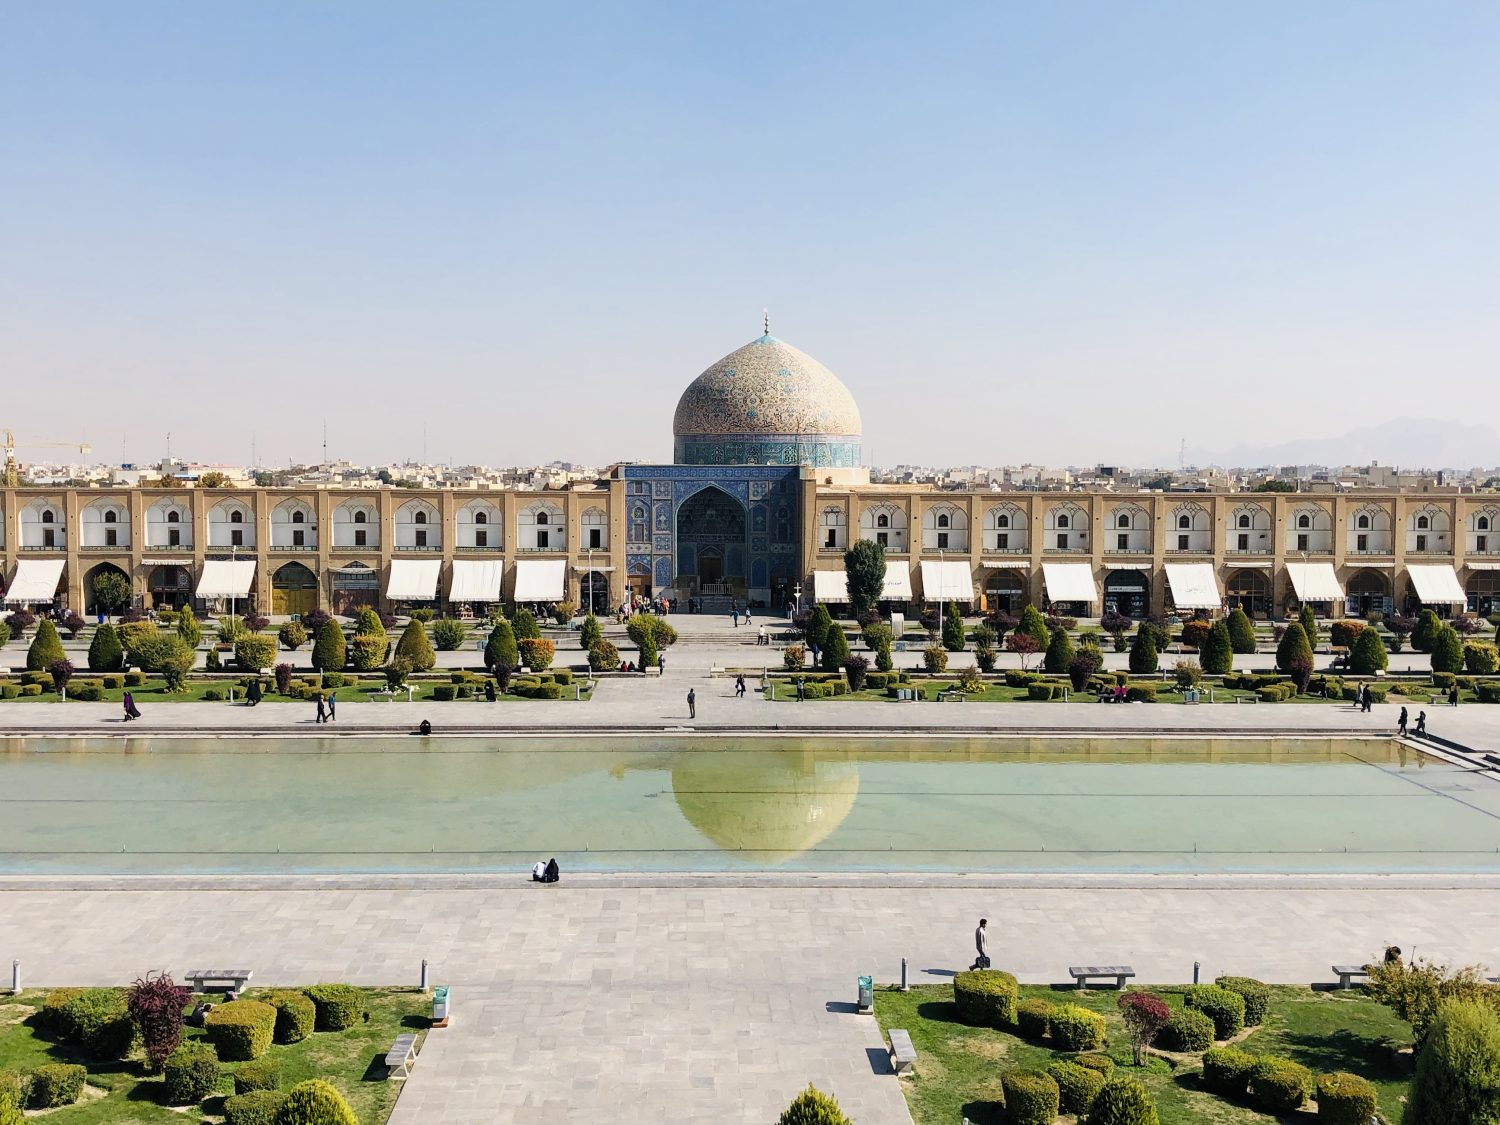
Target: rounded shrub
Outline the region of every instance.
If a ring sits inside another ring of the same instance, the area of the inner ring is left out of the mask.
[[[276,1125],[358,1125],[355,1115],[338,1089],[324,1080],[315,1079],[299,1083],[289,1091],[276,1116]]]
[[[220,1076],[219,1057],[212,1046],[200,1040],[194,1040],[180,1046],[168,1057],[164,1066],[163,1096],[169,1105],[187,1105],[199,1103],[216,1089]]]
[[[1410,1089],[1404,1125],[1448,1125],[1461,1121],[1500,1121],[1500,1018],[1488,1004],[1473,1000],[1449,1000],[1440,1002],[1417,1057],[1416,1071]]]
[[[264,1001],[276,1009],[274,1036],[275,1042],[282,1044],[290,1044],[302,1041],[311,1035],[316,1025],[316,1007],[311,999],[303,992],[294,990],[280,990],[270,993]]]
[[[539,637],[524,638],[517,643],[522,664],[534,671],[541,671],[550,667],[555,657],[555,645],[551,640]]]
[[[1249,1073],[1248,1090],[1252,1102],[1263,1111],[1273,1114],[1289,1113],[1301,1107],[1312,1090],[1312,1073],[1307,1067],[1287,1059],[1266,1057],[1259,1059]]]
[[[1047,1072],[1058,1085],[1060,1097],[1060,1108],[1062,1112],[1078,1115],[1086,1115],[1105,1082],[1104,1075],[1071,1061],[1057,1060],[1047,1066]]]
[[[24,1125],[24,1116],[22,1112],[27,1091],[27,1087],[19,1073],[7,1070],[0,1070],[0,1125]],[[0,629],[4,628],[3,622],[0,622]]]
[[[778,1125],[851,1125],[834,1098],[810,1085],[790,1103],[778,1119]]]
[[[1215,1048],[1208,1049],[1203,1055],[1202,1066],[1203,1083],[1209,1090],[1224,1096],[1241,1097],[1245,1094],[1250,1072],[1258,1060],[1254,1055],[1232,1048]]]
[[[1213,1045],[1215,1028],[1212,1018],[1202,1013],[1188,1008],[1174,1014],[1161,1029],[1157,1037],[1157,1045],[1166,1050],[1177,1052],[1202,1052]]]
[[[1186,1007],[1203,1013],[1213,1020],[1216,1040],[1226,1040],[1240,1033],[1245,1025],[1245,1000],[1239,993],[1214,985],[1195,985],[1185,989],[1184,1002]]]
[[[1064,1005],[1054,1012],[1050,1020],[1050,1030],[1054,1045],[1058,1050],[1077,1051],[1090,1051],[1104,1045],[1106,1021],[1102,1015],[1077,1005]]]
[[[1336,1125],[1368,1125],[1377,1109],[1377,1097],[1375,1087],[1362,1077],[1343,1072],[1321,1075],[1314,1086],[1318,1119]]]
[[[238,1068],[232,1073],[236,1095],[253,1091],[274,1090],[280,1086],[281,1072],[280,1064],[276,1060],[263,1059],[246,1063]]]
[[[1015,1021],[1018,1032],[1022,1037],[1030,1039],[1043,1039],[1048,1033],[1052,1014],[1057,1010],[1057,1006],[1045,1000],[1039,999],[1028,999],[1017,1003]]]
[[[27,1106],[33,1109],[49,1109],[73,1104],[82,1096],[88,1071],[81,1064],[45,1064],[31,1073]]]
[[[435,665],[436,657],[433,647],[427,636],[425,625],[421,621],[413,619],[406,626],[396,646],[396,655],[407,658],[415,671],[427,671]]]
[[[307,989],[306,994],[315,1004],[315,1029],[321,1031],[342,1031],[353,1025],[364,1012],[364,1001],[361,992],[353,986],[342,984],[320,984]]]
[[[253,1000],[237,1000],[214,1007],[205,1017],[204,1026],[206,1035],[224,1061],[247,1061],[260,1058],[271,1046],[277,1019],[277,1011],[272,1005]]]
[[[955,1003],[960,1017],[970,1025],[1004,1028],[1014,1025],[1016,1018],[1018,983],[1013,975],[999,970],[980,970],[956,973],[953,984]]]
[[[70,1027],[64,1015],[67,1004],[86,990],[79,988],[63,988],[50,991],[45,995],[42,1006],[36,1017],[38,1029],[54,1038],[66,1040],[71,1037]]]
[[[1251,978],[1231,976],[1221,976],[1214,981],[1217,986],[1238,994],[1244,999],[1244,1025],[1249,1026],[1259,1026],[1264,1022],[1269,1006],[1271,995],[1269,986],[1258,980]]]
[[[1135,1078],[1119,1077],[1107,1080],[1095,1098],[1087,1119],[1088,1125],[1159,1125],[1159,1116],[1153,1101],[1143,1085]]]
[[[135,1027],[129,1016],[127,999],[123,990],[110,988],[85,989],[67,1002],[61,1013],[64,1039],[82,1047],[85,1052],[97,1059],[119,1059],[128,1054],[135,1040]]]
[[[275,1125],[278,1113],[287,1098],[283,1092],[270,1090],[257,1090],[227,1098],[223,1108],[225,1125]]]
[[[1005,1108],[1005,1119],[1008,1125],[1052,1125],[1059,1112],[1060,1102],[1060,1089],[1058,1083],[1048,1074],[1035,1071],[1016,1070],[1003,1073],[1001,1079]]]
[[[1107,1079],[1112,1076],[1116,1065],[1111,1057],[1102,1053],[1084,1053],[1076,1056],[1069,1061],[1095,1071]]]
[[[234,658],[237,666],[241,671],[256,672],[274,665],[276,658],[277,638],[256,634],[245,633],[234,641]]]

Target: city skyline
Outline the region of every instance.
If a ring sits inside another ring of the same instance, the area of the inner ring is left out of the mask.
[[[163,3],[143,8],[11,9],[0,94],[13,111],[0,131],[10,173],[0,184],[0,311],[8,410],[23,460],[46,459],[34,440],[89,440],[98,459],[150,462],[166,453],[205,462],[249,459],[252,438],[266,464],[320,457],[326,418],[330,455],[368,463],[421,456],[458,464],[653,461],[670,455],[670,407],[697,372],[757,334],[767,305],[773,332],[827,364],[860,398],[871,464],[1149,462],[1178,447],[1268,446],[1407,417],[1462,418],[1500,351],[1493,311],[1500,230],[1494,203],[1500,14],[1477,4],[1420,13],[1393,6],[1290,8],[1253,26],[1184,5],[1124,13],[1096,4],[1059,13],[950,7],[911,23],[898,8],[767,8],[746,22],[727,13],[583,8],[580,15],[439,6],[420,23],[404,8],[207,10]]]

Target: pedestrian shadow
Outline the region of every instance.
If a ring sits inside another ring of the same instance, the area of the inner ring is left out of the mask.
[[[843,1001],[828,1001],[825,1005],[825,1010],[830,1013],[837,1014],[855,1014],[858,1010],[857,1004],[853,1002]]]
[[[957,975],[957,970],[941,968],[927,968],[920,971],[924,974],[934,976],[953,977]]]

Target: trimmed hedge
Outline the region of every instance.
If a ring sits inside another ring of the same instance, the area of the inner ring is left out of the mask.
[[[1315,1093],[1318,1120],[1327,1120],[1333,1125],[1368,1125],[1377,1109],[1377,1094],[1372,1084],[1363,1078],[1352,1074],[1339,1072],[1320,1076],[1316,1081]]]
[[[1154,683],[1134,683],[1127,688],[1127,702],[1138,702],[1153,703],[1157,702],[1157,693],[1158,685]]]
[[[359,1125],[355,1115],[337,1088],[326,1081],[315,1079],[300,1083],[291,1089],[277,1115],[277,1125]]]
[[[1144,1086],[1137,1079],[1127,1077],[1109,1079],[1099,1093],[1088,1116],[1088,1125],[1159,1125],[1159,1116],[1155,1106]]]
[[[1307,1067],[1287,1059],[1265,1057],[1258,1060],[1249,1075],[1248,1090],[1251,1100],[1259,1108],[1271,1114],[1289,1113],[1303,1105],[1313,1086],[1311,1071]]]
[[[1047,1066],[1047,1072],[1058,1085],[1060,1096],[1060,1107],[1062,1112],[1080,1115],[1087,1113],[1105,1083],[1105,1077],[1097,1071],[1070,1061],[1057,1060]]]
[[[164,1068],[164,1097],[169,1105],[187,1105],[199,1103],[216,1089],[220,1075],[219,1059],[214,1047],[200,1040],[195,1040],[183,1044],[167,1058]]]
[[[36,1017],[38,1028],[48,1035],[61,1039],[69,1039],[70,1031],[64,1013],[69,1002],[81,995],[85,990],[81,988],[63,988],[49,991],[44,998],[42,1006]]]
[[[1057,1010],[1057,1006],[1045,1000],[1039,999],[1028,999],[1017,1003],[1015,1020],[1018,1032],[1023,1038],[1034,1039],[1044,1039],[1048,1033],[1052,1014]]]
[[[1071,1051],[1090,1051],[1104,1045],[1106,1021],[1102,1015],[1077,1005],[1064,1005],[1053,1013],[1050,1020],[1050,1032],[1056,1049]]]
[[[319,984],[305,990],[306,995],[313,1001],[316,1009],[315,1028],[320,1031],[342,1031],[353,1025],[364,1014],[363,997],[357,988],[343,984]]]
[[[1018,982],[1012,974],[996,970],[981,970],[956,973],[953,984],[955,1003],[961,1018],[972,1025],[996,1028],[1006,1028],[1014,1025],[1016,1020]]]
[[[292,1044],[306,1039],[312,1034],[316,1024],[316,1006],[304,992],[292,990],[277,990],[266,996],[263,1001],[276,1009],[276,1017],[274,1035],[275,1042],[282,1044]]]
[[[1052,1125],[1059,1113],[1060,1101],[1060,1089],[1058,1084],[1048,1073],[1018,1070],[1002,1073],[1001,1080],[1005,1109],[1005,1119],[1008,1125]]]
[[[1249,1026],[1258,1026],[1263,1024],[1269,1006],[1271,995],[1269,986],[1262,982],[1253,978],[1230,976],[1221,976],[1214,981],[1217,986],[1238,994],[1244,999],[1244,1025]]]
[[[73,1104],[82,1096],[87,1074],[85,1066],[74,1064],[47,1064],[36,1069],[30,1076],[28,1106],[33,1109],[49,1109]]]
[[[277,1020],[277,1010],[272,1005],[253,1000],[237,1000],[214,1007],[204,1018],[205,1034],[224,1061],[247,1061],[261,1058],[271,1045]]]
[[[1214,1047],[1204,1053],[1202,1063],[1203,1084],[1217,1094],[1232,1097],[1243,1097],[1246,1092],[1250,1072],[1258,1060],[1256,1056],[1233,1048]]]
[[[1202,1013],[1188,1008],[1174,1014],[1162,1028],[1157,1037],[1157,1042],[1163,1049],[1178,1052],[1203,1052],[1213,1045],[1215,1028],[1213,1019]]]
[[[1112,1076],[1116,1064],[1110,1056],[1102,1053],[1086,1053],[1075,1056],[1071,1061],[1101,1074],[1106,1079]]]
[[[286,1101],[286,1093],[270,1090],[257,1090],[228,1098],[224,1103],[224,1115],[225,1125],[276,1125],[278,1112]]]
[[[236,1095],[255,1091],[276,1089],[280,1086],[281,1072],[280,1063],[273,1059],[263,1059],[243,1064],[232,1073]]]
[[[136,1029],[129,1016],[126,996],[122,989],[97,988],[82,991],[65,1003],[60,1015],[62,1034],[66,1041],[79,1045],[90,1055],[99,1059],[119,1059],[128,1054],[135,1040]]]
[[[1239,993],[1213,985],[1194,985],[1187,988],[1184,993],[1184,1007],[1202,1012],[1214,1021],[1215,1040],[1227,1040],[1238,1034],[1245,1026],[1245,1000]]]

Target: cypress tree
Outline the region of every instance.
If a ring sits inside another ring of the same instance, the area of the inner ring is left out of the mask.
[[[846,582],[851,608],[858,620],[863,620],[866,615],[874,612],[876,604],[883,594],[885,573],[887,567],[884,546],[872,540],[861,539],[855,542],[844,555]]]
[[[1129,655],[1129,669],[1132,674],[1143,675],[1154,673],[1159,669],[1158,654],[1152,631],[1145,628],[1139,628],[1132,643]]]
[[[1362,675],[1371,675],[1388,667],[1388,658],[1386,649],[1376,629],[1366,628],[1357,633],[1350,650],[1349,660],[1351,669],[1354,673]]]
[[[833,1098],[810,1085],[797,1096],[779,1118],[777,1125],[853,1125]]]
[[[407,658],[413,671],[427,671],[435,665],[435,653],[426,633],[424,623],[414,619],[408,623],[396,647],[396,656]]]
[[[844,662],[848,659],[850,652],[846,636],[841,626],[836,623],[832,623],[825,636],[824,644],[820,650],[820,665],[823,670],[829,672],[836,672],[843,668]]]
[[[1028,633],[1036,639],[1041,650],[1046,651],[1051,641],[1050,631],[1042,614],[1033,606],[1029,604],[1023,608],[1015,632]]]
[[[1411,645],[1415,651],[1432,653],[1434,640],[1442,624],[1436,613],[1431,608],[1421,610],[1411,636]]]
[[[602,630],[597,619],[591,612],[585,619],[580,629],[580,647],[585,651],[591,651],[602,638]]]
[[[124,664],[124,654],[117,630],[111,625],[105,624],[98,627],[89,647],[87,662],[89,670],[93,672],[106,673],[122,671]]]
[[[1233,653],[1238,654],[1253,654],[1258,646],[1254,625],[1243,609],[1237,606],[1230,614],[1227,620],[1227,625]]]
[[[519,665],[519,657],[517,639],[509,622],[501,619],[493,627],[486,642],[484,659],[487,668],[492,669],[502,666],[513,668]]]
[[[1462,640],[1453,626],[1445,624],[1439,627],[1433,638],[1431,648],[1431,664],[1433,672],[1461,673],[1464,669],[1464,657]]]
[[[195,617],[190,605],[185,603],[179,612],[177,624],[177,635],[192,649],[196,650],[202,639],[202,631]]]
[[[825,604],[818,603],[814,608],[805,631],[805,639],[808,645],[818,650],[822,649],[826,641],[828,630],[833,624],[831,616]]]
[[[386,638],[386,631],[378,613],[367,607],[359,610],[355,624],[355,636],[359,635]]]
[[[339,671],[344,668],[347,658],[345,637],[341,626],[338,621],[330,619],[319,628],[311,655],[311,666],[319,672],[328,671]]]
[[[942,639],[944,647],[949,651],[956,652],[965,650],[965,630],[962,615],[956,602],[950,602],[945,613],[942,628]]]
[[[520,608],[515,611],[511,625],[513,635],[515,640],[530,639],[539,639],[541,635],[540,629],[535,617],[528,609]]]
[[[1299,612],[1299,621],[1310,647],[1314,647],[1318,644],[1319,634],[1315,612],[1310,604],[1303,604]]]
[[[38,624],[36,633],[27,653],[27,669],[31,671],[46,671],[53,663],[66,659],[58,632],[50,619],[44,618]]]
[[[1226,621],[1221,620],[1213,624],[1200,647],[1199,656],[1200,664],[1207,674],[1222,675],[1232,671],[1234,660],[1234,650],[1230,630]]]
[[[1277,648],[1276,663],[1278,670],[1289,674],[1301,662],[1311,665],[1313,657],[1312,649],[1302,625],[1298,622],[1293,622],[1287,628]]]
[[[1074,646],[1066,630],[1060,629],[1052,632],[1044,658],[1044,668],[1050,675],[1066,674],[1075,654]]]

